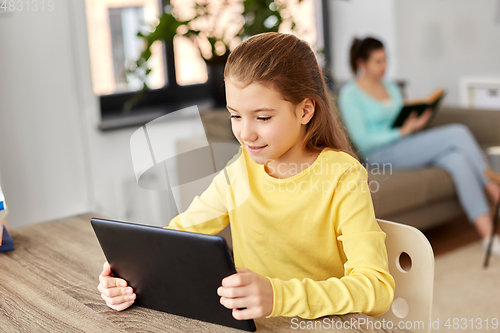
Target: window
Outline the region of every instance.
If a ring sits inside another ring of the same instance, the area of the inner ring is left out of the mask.
[[[206,65],[197,47],[185,37],[178,36],[174,38],[174,47],[176,78],[177,84],[184,85],[202,83],[206,82],[208,78]],[[315,0],[286,0],[291,15],[295,18],[297,25],[295,32],[312,45],[316,42],[317,38],[316,34],[315,19]],[[233,12],[240,13],[242,9],[241,6],[236,6],[235,10],[231,10],[231,13],[224,12],[218,20],[223,22],[219,25],[234,26],[236,29],[231,29],[231,33],[236,34],[241,27],[241,23],[235,23],[230,20],[234,20]],[[189,19],[191,14],[188,9],[193,7],[194,0],[174,0],[170,2],[178,9],[181,16],[180,19]],[[280,32],[288,33],[292,33],[291,27],[283,23],[280,27]],[[220,5],[221,0],[210,0],[215,4]],[[206,48],[202,51],[210,53],[210,48]]]
[[[142,83],[127,71],[132,62],[137,59],[142,49],[142,39],[136,36],[138,31],[146,32],[156,24],[162,8],[171,2],[167,0],[86,0],[87,19],[93,90],[100,99],[102,120],[101,129],[105,130],[113,128],[140,125],[161,115],[189,105],[210,101],[212,89],[208,80],[207,67],[197,47],[187,37],[175,36],[173,43],[154,43],[149,66],[153,69],[148,78],[147,84],[152,89],[143,96],[140,103],[128,113],[123,112],[123,105],[133,97],[136,92],[142,88]],[[325,56],[328,50],[328,30],[325,18],[327,0],[286,0],[289,10],[297,23],[296,32],[309,43],[324,49]],[[171,0],[176,7],[188,6],[196,0]],[[280,32],[291,32],[290,26],[283,24],[280,28]],[[206,0],[216,3],[222,0]],[[134,116],[137,120],[129,120]]]
[[[138,90],[143,86],[131,75],[126,73],[126,69],[138,56],[142,49],[142,40],[137,36],[137,32],[147,29],[148,24],[154,24],[159,14],[159,5],[156,0],[143,0],[139,1],[125,0],[86,0],[87,18],[93,87],[95,95],[107,95]],[[160,88],[165,85],[164,60],[164,53],[160,44],[155,46],[150,65],[155,67],[155,71],[151,73],[148,84],[153,88]]]
[[[177,84],[184,86],[185,85],[204,83],[208,81],[207,67],[197,48],[188,38],[181,36],[176,36],[173,43],[175,60],[176,76]]]
[[[140,56],[142,46],[141,41],[136,35],[141,28],[145,26],[144,7],[140,7],[125,7],[109,8],[109,18],[111,38],[111,47],[112,51],[115,92],[122,91],[139,90],[142,86],[138,79],[126,72],[128,63],[132,62]],[[151,86],[160,87],[164,85],[164,78],[154,77],[147,83]],[[156,70],[154,74],[161,73],[161,62],[159,62],[160,67],[160,71]],[[113,90],[108,87],[108,91]]]

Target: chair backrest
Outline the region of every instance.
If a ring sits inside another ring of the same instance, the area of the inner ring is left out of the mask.
[[[430,332],[430,325],[432,306],[434,278],[434,255],[432,247],[423,233],[414,227],[402,224],[378,219],[379,226],[386,234],[386,245],[388,254],[389,270],[395,281],[395,290],[394,299],[390,309],[383,315],[375,318],[391,321],[395,328],[405,328],[415,332]],[[411,267],[402,266],[400,259],[403,253],[407,254],[411,260]]]

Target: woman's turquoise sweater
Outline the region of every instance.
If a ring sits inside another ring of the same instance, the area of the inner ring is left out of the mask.
[[[396,83],[388,82],[383,82],[390,97],[391,101],[387,103],[382,102],[371,97],[365,92],[359,88],[355,81],[350,81],[342,87],[339,96],[339,107],[346,127],[352,140],[359,150],[362,156],[366,157],[375,149],[383,146],[402,138],[398,128],[392,128],[393,123],[397,117],[403,105],[403,97],[399,88]]]

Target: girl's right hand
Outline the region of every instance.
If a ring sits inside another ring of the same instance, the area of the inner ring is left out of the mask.
[[[101,292],[101,296],[109,307],[118,311],[121,311],[127,308],[133,304],[136,298],[132,288],[127,286],[127,282],[122,279],[113,277],[110,267],[109,263],[106,261],[103,266],[103,270],[99,277],[100,282],[97,289]]]

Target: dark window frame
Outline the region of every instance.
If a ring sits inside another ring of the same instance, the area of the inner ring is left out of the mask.
[[[167,42],[163,44],[165,64],[165,75],[167,84],[162,88],[147,90],[138,104],[132,108],[129,113],[124,113],[123,106],[137,92],[125,92],[99,96],[101,119],[99,126],[100,131],[106,131],[142,125],[164,114],[170,113],[185,107],[193,105],[203,105],[208,108],[213,104],[213,100],[211,96],[212,89],[210,85],[210,79],[206,82],[202,84],[195,84],[182,86],[177,84],[176,77],[173,42]],[[325,68],[330,68],[331,59],[330,56],[330,36],[328,16],[328,0],[321,0],[322,22],[324,45]],[[333,78],[326,74],[329,87],[333,87]],[[162,0],[162,8],[170,2],[167,0]]]

